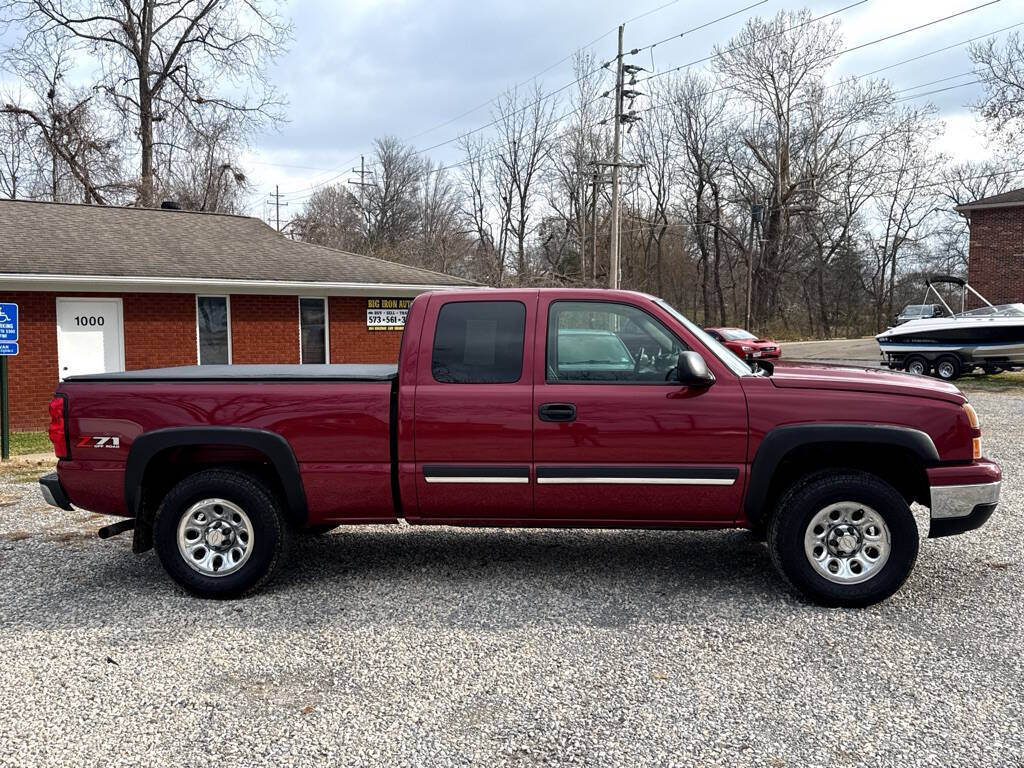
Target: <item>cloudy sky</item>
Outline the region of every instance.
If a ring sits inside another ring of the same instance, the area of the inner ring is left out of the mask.
[[[313,185],[355,177],[349,172],[363,153],[370,154],[372,138],[391,133],[422,148],[448,140],[491,120],[488,102],[505,89],[547,69],[539,80],[550,90],[572,81],[570,63],[564,60],[574,49],[590,45],[601,58],[614,54],[616,25],[626,20],[626,48],[645,45],[753,4],[756,0],[649,0],[629,3],[599,0],[296,0],[286,7],[296,30],[291,51],[276,63],[272,77],[289,99],[288,123],[256,138],[246,160],[255,188],[250,213],[268,216],[267,195],[277,183],[291,205],[281,218],[298,210]],[[932,100],[948,123],[942,149],[965,159],[985,156],[986,149],[967,106],[978,94],[978,85],[961,86],[974,80],[965,46],[961,45],[881,73],[909,95],[946,88],[951,89],[921,97],[920,103]],[[1022,0],[1002,0],[962,15],[842,56],[836,64],[836,76],[862,74],[1024,21]],[[847,48],[982,5],[986,0],[869,0],[834,16],[841,20]],[[695,33],[661,45],[638,57],[640,65],[660,71],[707,55],[714,44],[727,41],[752,13],[767,16],[796,5],[782,0],[771,0]],[[832,0],[806,3],[816,15],[839,9],[855,0]],[[457,160],[454,142],[429,153],[439,161]]]
[[[626,22],[626,48],[640,47],[735,12],[731,17],[637,56],[635,63],[660,72],[707,56],[716,43],[726,43],[751,15],[772,16],[781,9],[802,7],[789,0],[370,0],[284,0],[282,11],[295,24],[291,49],[274,64],[270,77],[288,99],[287,122],[254,138],[243,163],[254,185],[249,213],[269,217],[269,195],[277,183],[289,205],[282,212],[282,221],[298,211],[316,185],[356,178],[350,171],[362,153],[371,154],[373,138],[391,134],[424,148],[448,142],[428,154],[445,163],[460,159],[453,138],[491,121],[489,102],[506,89],[537,76],[545,90],[554,90],[574,80],[569,59],[574,50],[589,46],[602,61],[614,55],[616,25]],[[909,95],[924,94],[916,103],[934,102],[948,126],[940,149],[965,160],[988,154],[968,106],[979,94],[964,42],[1017,24],[1024,31],[1024,0],[865,0],[831,17],[841,21],[846,47],[853,47],[964,11],[961,15],[839,57],[834,76],[865,74],[915,56],[950,48],[880,73]],[[855,4],[858,0],[809,0],[805,4],[816,17]]]

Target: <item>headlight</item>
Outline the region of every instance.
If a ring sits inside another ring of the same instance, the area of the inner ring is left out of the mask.
[[[746,352],[750,352],[753,351],[753,348],[749,346],[743,345],[741,347],[742,351]]]
[[[982,459],[982,448],[980,428],[980,421],[976,411],[968,402],[962,406],[967,416],[973,433],[972,442],[972,459],[977,460]]]
[[[976,411],[970,403],[966,403],[962,406],[968,417],[970,425],[973,429],[980,429],[980,421]]]

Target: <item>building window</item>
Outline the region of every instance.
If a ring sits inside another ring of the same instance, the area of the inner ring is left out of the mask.
[[[467,383],[471,384],[510,383],[518,381],[522,372],[525,326],[525,304],[513,301],[488,301],[484,302],[449,302],[441,308],[437,321],[432,354],[432,369],[434,380],[443,383]]]
[[[196,296],[198,361],[200,365],[227,364],[231,363],[230,322],[230,305],[228,296]]]
[[[300,363],[328,363],[327,302],[325,298],[299,298],[300,349]]]

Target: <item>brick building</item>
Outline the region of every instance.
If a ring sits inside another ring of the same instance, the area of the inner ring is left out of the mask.
[[[993,304],[1024,302],[1024,187],[958,206],[956,210],[968,220],[970,232],[968,282]]]
[[[47,405],[60,378],[75,374],[194,364],[394,362],[397,358],[405,305],[422,291],[472,285],[469,281],[421,269],[286,239],[257,218],[160,209],[123,208],[0,200],[0,301],[19,304],[19,355],[9,358],[10,416],[12,430],[38,430],[48,424]]]

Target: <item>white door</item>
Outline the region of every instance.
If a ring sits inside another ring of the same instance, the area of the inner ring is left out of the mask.
[[[62,380],[69,376],[120,371],[124,370],[124,356],[122,322],[122,304],[120,299],[66,298],[56,298],[59,375]]]

